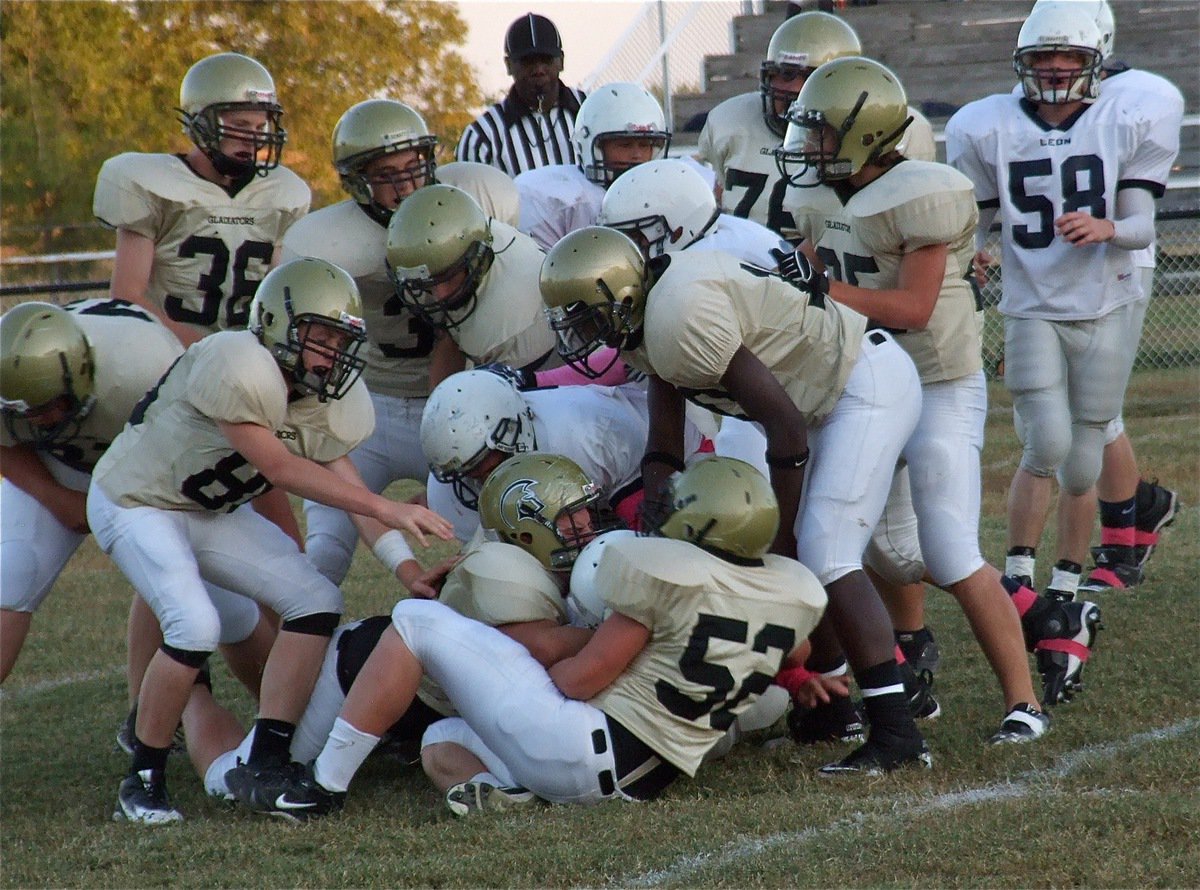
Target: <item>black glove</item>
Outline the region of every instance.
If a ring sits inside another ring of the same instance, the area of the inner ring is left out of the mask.
[[[513,383],[519,390],[525,391],[537,388],[536,378],[534,372],[523,369],[518,369],[501,362],[493,362],[477,366],[476,370],[485,370]]]
[[[800,249],[797,248],[788,253],[780,249],[772,249],[771,254],[778,262],[778,273],[787,281],[809,295],[810,299],[821,300],[828,294],[829,282],[825,274],[817,272],[809,259]]]

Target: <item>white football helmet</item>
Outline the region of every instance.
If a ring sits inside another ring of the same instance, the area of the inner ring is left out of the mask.
[[[641,246],[648,258],[685,249],[703,237],[716,222],[719,212],[713,192],[698,171],[681,159],[664,158],[639,165],[620,177],[605,193],[598,223],[626,233]]]
[[[450,484],[457,499],[468,509],[478,509],[478,493],[482,483],[467,475],[480,464],[491,450],[514,454],[535,450],[536,444],[532,413],[521,394],[512,381],[490,371],[477,369],[452,374],[435,387],[424,408],[420,430],[421,445],[433,475],[438,481]]]
[[[588,179],[607,188],[627,167],[614,167],[605,160],[601,143],[606,138],[631,137],[649,140],[656,143],[659,158],[666,157],[671,138],[663,110],[657,99],[638,83],[615,82],[604,85],[588,95],[581,105],[576,117],[573,139],[579,163]]]
[[[1113,13],[1108,0],[1037,0],[1032,10],[1037,10],[1046,6],[1068,4],[1088,10],[1092,15],[1101,34],[1101,51],[1105,60],[1112,58],[1115,38],[1115,22]]]
[[[608,543],[622,537],[637,537],[633,530],[619,529],[597,536],[580,551],[572,569],[566,604],[569,623],[575,627],[596,628],[612,611],[598,593],[595,582],[601,558]]]
[[[1061,104],[1095,98],[1099,92],[1103,39],[1093,14],[1084,3],[1058,2],[1044,4],[1032,11],[1020,30],[1013,58],[1014,69],[1018,75],[1026,98],[1034,103]],[[1049,70],[1042,68],[1040,76],[1035,67],[1035,55],[1048,52],[1068,52],[1081,54],[1086,59],[1079,68]],[[1057,82],[1045,87],[1042,82],[1052,78]]]

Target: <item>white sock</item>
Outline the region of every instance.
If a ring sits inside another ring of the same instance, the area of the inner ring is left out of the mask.
[[[1005,560],[1005,574],[1014,578],[1021,576],[1030,577],[1032,580],[1035,576],[1035,558],[1027,555],[1008,555]]]
[[[314,775],[318,783],[328,790],[336,792],[346,792],[353,777],[364,761],[381,740],[377,737],[360,731],[339,717],[335,722],[326,744],[314,763]]]
[[[488,771],[484,771],[473,775],[469,781],[476,783],[476,784],[485,783],[497,788],[502,787],[501,781],[493,774]]]
[[[1066,571],[1056,566],[1052,568],[1052,572],[1048,588],[1066,593],[1077,594],[1081,576],[1079,573]]]

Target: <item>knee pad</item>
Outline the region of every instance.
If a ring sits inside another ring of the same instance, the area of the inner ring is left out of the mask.
[[[340,620],[340,613],[324,612],[326,613],[316,613],[284,621],[280,628],[281,632],[290,632],[318,636],[331,637]]]
[[[1075,426],[1075,439],[1069,455],[1059,470],[1058,477],[1061,485],[1069,494],[1078,496],[1086,493],[1098,480],[1102,467],[1104,443],[1104,427],[1089,425]]]
[[[177,648],[164,642],[160,648],[163,653],[176,662],[190,668],[199,669],[203,667],[212,653],[208,651],[186,650]]]

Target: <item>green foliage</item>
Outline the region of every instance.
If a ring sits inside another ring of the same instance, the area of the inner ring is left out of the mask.
[[[716,887],[1197,887],[1200,879],[1195,837],[1200,836],[1200,674],[1195,669],[1200,505],[1200,389],[1194,368],[1135,374],[1124,414],[1144,472],[1179,490],[1183,509],[1152,558],[1144,587],[1098,595],[1106,626],[1084,674],[1087,689],[1075,702],[1055,709],[1052,733],[1036,744],[996,749],[983,744],[1003,710],[994,679],[953,598],[931,591],[927,609],[944,655],[936,689],[945,713],[923,729],[936,759],[935,769],[861,781],[820,779],[814,769],[846,750],[838,746],[763,750],[745,743],[692,779],[680,779],[655,803],[584,808],[537,806],[479,819],[453,820],[423,775],[384,756],[367,762],[341,815],[301,827],[265,819],[205,799],[185,758],[172,755],[168,770],[173,799],[187,817],[182,824],[153,830],[108,821],[127,758],[113,751],[113,735],[126,710],[122,668],[129,587],[90,539],[80,548],[38,615],[0,706],[0,887],[570,887],[627,886]],[[984,552],[994,560],[1002,559],[1004,495],[1019,453],[1012,430],[1011,401],[1001,386],[992,386],[985,453]],[[350,618],[384,612],[393,603],[397,588],[366,549],[360,547],[344,588]],[[248,721],[253,705],[215,658],[216,694]],[[390,493],[405,498],[421,488],[408,482]]]
[[[357,101],[382,95],[407,102],[423,113],[432,131],[443,138],[442,156],[448,159],[461,132],[483,99],[460,50],[466,30],[454,4],[433,2],[179,2],[4,2],[0,79],[4,84],[1,117],[5,158],[0,185],[5,246],[32,252],[109,247],[112,237],[101,230],[74,228],[91,218],[91,196],[96,173],[104,160],[123,151],[160,152],[187,150],[188,143],[175,120],[179,84],[190,64],[214,52],[238,51],[258,59],[272,72],[285,113],[284,124],[290,134],[283,161],[313,186],[315,208],[340,199],[341,193],[330,160],[330,133],[342,112]]]

